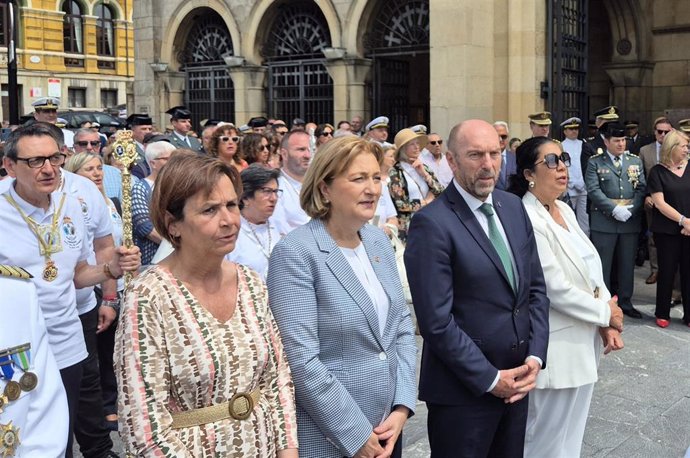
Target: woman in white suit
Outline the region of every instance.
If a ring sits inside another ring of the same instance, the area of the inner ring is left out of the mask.
[[[413,326],[397,272],[394,253],[387,237],[381,230],[366,223],[373,217],[381,190],[381,172],[382,150],[378,144],[354,137],[342,137],[324,144],[310,166],[305,178],[300,197],[301,206],[313,220],[289,234],[275,247],[270,258],[267,282],[270,306],[280,330],[295,386],[300,457],[322,458],[400,456],[402,426],[414,411],[416,396],[415,358],[416,350]]]
[[[569,157],[556,143],[546,137],[535,137],[524,142],[517,150],[517,173],[512,180],[510,190],[521,196],[533,226],[550,302],[549,324],[550,330],[546,368],[541,371],[537,379],[537,389],[530,393],[524,456],[558,458],[579,457],[586,422],[594,385],[597,380],[597,368],[602,348],[600,337],[605,347],[604,353],[623,348],[621,336],[623,316],[616,297],[612,298],[604,283],[600,258],[595,248],[580,228],[571,207],[557,199],[567,190]]]

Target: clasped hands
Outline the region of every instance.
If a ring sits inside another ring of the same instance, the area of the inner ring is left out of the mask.
[[[609,300],[608,304],[611,310],[611,315],[608,327],[602,327],[598,329],[604,346],[604,354],[606,355],[612,351],[616,351],[622,349],[624,345],[621,335],[623,331],[623,314],[622,310],[618,305],[618,298],[616,294]]]
[[[499,381],[491,392],[495,396],[503,399],[506,404],[516,402],[524,398],[530,391],[536,387],[536,382],[537,376],[541,368],[540,364],[534,358],[528,358],[523,365],[514,368],[499,371]]]
[[[391,456],[395,445],[409,416],[409,409],[402,406],[397,406],[382,423],[375,427],[367,441],[354,456],[354,458],[387,458]]]
[[[617,205],[612,211],[613,218],[621,222],[626,222],[633,214],[629,211],[634,205]]]

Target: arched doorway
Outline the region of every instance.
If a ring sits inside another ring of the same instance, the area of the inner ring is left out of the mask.
[[[177,57],[181,65],[181,70],[185,72],[185,104],[192,113],[193,129],[199,128],[199,122],[204,119],[218,119],[226,121],[234,121],[234,89],[232,80],[227,70],[224,58],[233,55],[233,49],[232,40],[226,25],[220,15],[210,8],[200,8],[191,12],[189,29],[181,52]]]
[[[416,124],[429,125],[430,101],[429,34],[429,0],[385,0],[377,3],[369,15],[370,21],[366,28],[367,32],[363,37],[363,45],[366,57],[373,59],[374,63],[373,80],[371,84],[372,116],[384,115],[390,118],[391,132]]]
[[[333,82],[324,64],[323,49],[331,46],[330,34],[324,15],[314,2],[292,1],[278,5],[262,51],[268,70],[267,110],[269,117],[282,119],[287,122],[298,117],[310,122],[333,122]]]

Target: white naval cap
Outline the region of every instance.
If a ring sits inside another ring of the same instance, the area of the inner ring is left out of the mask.
[[[370,121],[366,126],[366,131],[371,131],[372,129],[384,127],[387,128],[389,127],[389,118],[384,116],[380,116]]]
[[[32,104],[35,110],[39,110],[58,109],[60,104],[60,99],[56,97],[42,97],[35,100]]]
[[[580,118],[576,117],[572,117],[562,122],[560,125],[563,128],[579,128],[582,123]]]
[[[418,134],[427,134],[427,127],[421,124],[417,124],[419,125],[416,125],[409,128],[414,132]]]

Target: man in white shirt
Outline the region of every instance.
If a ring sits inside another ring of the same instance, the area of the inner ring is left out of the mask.
[[[301,207],[299,197],[303,180],[311,160],[310,143],[310,136],[306,131],[294,130],[285,135],[281,143],[280,152],[282,159],[281,175],[278,180],[279,188],[283,190],[283,194],[278,201],[273,218],[276,226],[281,233],[287,233],[311,220]]]
[[[82,203],[76,198],[63,192],[54,191],[60,182],[60,167],[65,159],[52,126],[39,123],[15,130],[7,140],[3,164],[13,179],[0,193],[0,263],[17,264],[36,274],[33,279],[46,324],[51,349],[55,357],[68,400],[68,412],[63,419],[68,420],[69,434],[66,456],[71,457],[72,428],[77,411],[82,373],[82,362],[87,355],[82,328],[77,312],[76,288],[86,288],[120,277],[124,270],[136,271],[140,264],[139,249],[118,247],[110,259],[98,265],[89,264],[90,248]]]
[[[568,169],[568,193],[572,207],[575,211],[578,224],[585,234],[589,236],[589,216],[587,212],[587,193],[584,178],[584,172],[581,166],[581,159],[584,143],[581,139],[578,138],[581,121],[578,117],[572,117],[560,124],[563,129],[565,138],[562,142],[562,148],[571,156],[571,165]]]
[[[428,135],[428,141],[427,145],[423,150],[421,154],[422,162],[429,167],[439,181],[445,188],[451,182],[453,175],[444,152],[443,141],[437,133],[432,133]]]
[[[389,125],[389,118],[383,116],[379,116],[368,123],[366,127],[366,137],[372,141],[378,142],[382,146],[392,146],[392,143],[387,142]]]

